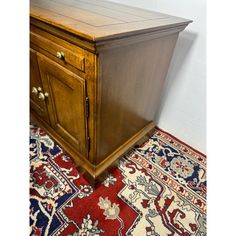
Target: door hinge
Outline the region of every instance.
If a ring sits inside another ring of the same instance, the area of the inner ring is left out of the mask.
[[[87,142],[87,147],[89,153],[90,150],[90,137],[88,135]]]
[[[86,97],[86,116],[88,119],[89,115],[89,99],[90,98]]]

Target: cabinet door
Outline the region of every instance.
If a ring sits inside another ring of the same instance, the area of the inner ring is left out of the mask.
[[[77,75],[66,69],[50,59],[38,53],[38,59],[41,77],[43,83],[44,91],[48,93],[47,101],[49,116],[51,124],[55,131],[69,143],[79,152],[83,155],[87,157],[87,130],[86,105],[85,80]]]
[[[45,101],[39,98],[39,93],[41,92],[43,93],[44,92],[42,86],[38,65],[37,56],[36,52],[32,49],[30,49],[30,103],[31,109],[35,111],[38,115],[46,121],[48,122],[49,121],[46,104],[45,105]]]

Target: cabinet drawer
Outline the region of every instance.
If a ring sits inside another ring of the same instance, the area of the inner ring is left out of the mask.
[[[69,64],[75,67],[81,71],[85,73],[86,71],[86,65],[85,60],[87,59],[86,56],[86,51],[81,48],[71,44],[67,42],[52,35],[48,34],[44,32],[41,35],[37,32],[32,32],[31,30],[30,35],[30,39],[31,43],[53,55],[53,57],[54,55],[56,60],[58,60],[62,61],[65,65]]]

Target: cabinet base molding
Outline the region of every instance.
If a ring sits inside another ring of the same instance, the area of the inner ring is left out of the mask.
[[[109,155],[100,163],[96,166],[91,164],[87,159],[74,150],[74,148],[63,140],[54,130],[51,126],[50,126],[33,111],[31,111],[30,116],[31,123],[39,126],[43,128],[53,139],[58,145],[63,147],[63,151],[73,158],[72,159],[75,163],[76,167],[80,169],[80,172],[84,174],[84,176],[91,184],[95,185],[99,182],[104,179],[108,171],[112,169],[115,165],[121,156],[122,156],[132,149],[136,144],[144,142],[149,139],[150,136],[155,128],[155,124],[151,121],[144,127],[136,133],[129,139]]]

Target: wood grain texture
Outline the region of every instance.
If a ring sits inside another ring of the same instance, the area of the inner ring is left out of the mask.
[[[105,157],[129,138],[133,136],[136,131],[141,129],[151,121],[153,120],[160,101],[163,83],[165,78],[178,35],[178,34],[165,37],[119,48],[105,51],[99,55],[100,81],[100,97],[98,122],[98,147],[96,163],[100,163]]]
[[[78,167],[83,169],[90,180],[99,180],[112,165],[134,145],[145,137],[154,127],[153,120],[160,101],[163,84],[173,52],[178,35],[191,21],[180,18],[105,1],[89,0],[31,0],[30,21],[31,73],[31,86],[41,86],[43,93],[48,92],[49,96],[44,100],[38,100],[37,96],[31,95],[31,115],[63,148],[73,159]],[[63,52],[63,57],[57,58],[57,52]]]
[[[95,53],[95,42],[90,41],[87,39],[83,37],[81,37],[63,29],[56,27],[52,25],[39,20],[36,18],[30,16],[30,31],[32,31],[37,28],[38,29],[48,33],[53,36],[55,36],[60,39],[62,39],[74,45],[78,46],[83,49],[85,49],[90,52]]]
[[[31,109],[33,109],[39,116],[43,117],[45,121],[49,122],[48,111],[46,106],[45,101],[38,99],[38,94],[36,94],[32,93],[32,89],[35,88],[38,90],[38,88],[44,89],[43,88],[40,76],[39,67],[38,69],[37,53],[35,50],[31,49],[30,50],[30,92],[29,90],[30,96],[30,103]]]
[[[50,121],[51,125],[55,130],[59,134],[71,144],[79,152],[83,155],[87,157],[88,153],[87,146],[87,121],[85,107],[86,92],[85,89],[85,80],[75,74],[55,63],[55,62],[40,54],[38,54],[38,58],[41,77],[44,89],[49,95],[46,100],[49,113]]]
[[[61,45],[57,42],[54,41],[56,40],[50,40],[40,35],[33,32],[31,32],[30,35],[30,41],[34,44],[50,53],[55,57],[57,57],[57,52],[61,53],[62,52],[64,56],[63,57],[63,58],[59,60],[63,61],[66,64],[70,64],[75,67],[79,69],[80,71],[85,72],[85,59],[83,51],[79,48],[77,49],[72,47],[71,49],[67,47],[67,48]]]
[[[30,0],[30,12],[31,16],[42,21],[63,29],[92,41],[97,41],[134,35],[146,32],[150,32],[174,27],[182,25],[186,25],[192,21],[164,14],[127,6],[106,1],[94,0]]]

